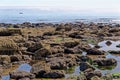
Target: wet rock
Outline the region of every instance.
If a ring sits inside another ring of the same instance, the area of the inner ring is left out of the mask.
[[[98,55],[104,55],[105,52],[97,49],[90,49],[92,48],[88,49],[90,48],[86,49],[87,54]]]
[[[0,56],[0,64],[5,64],[3,63],[7,64],[11,62],[10,59],[11,58],[7,55],[4,55]]]
[[[1,77],[3,72],[3,68],[1,66],[0,68],[0,77]]]
[[[26,55],[22,55],[22,59],[25,61],[29,61],[32,60],[30,56]]]
[[[71,31],[72,29],[71,25],[70,27],[69,24],[64,24],[62,23],[58,25],[57,24],[56,31],[61,31],[62,30],[67,31]]]
[[[43,47],[41,43],[39,42],[37,43],[36,43],[27,49],[27,51],[32,52],[34,52],[42,48]]]
[[[95,70],[95,68],[87,62],[81,62],[80,65],[80,69],[81,71],[85,71],[86,69],[90,69]]]
[[[114,54],[120,54],[120,51],[109,51],[109,53]]]
[[[21,80],[30,80],[30,78],[20,78],[22,79],[18,79]]]
[[[120,44],[119,43],[116,47],[120,48]]]
[[[83,72],[80,72],[80,75],[79,75],[77,80],[87,80],[87,79]]]
[[[95,76],[100,77],[102,76],[102,73],[99,71],[95,71],[89,68],[90,69],[86,69],[84,72],[85,75],[87,79],[90,79]]]
[[[104,75],[106,76],[102,76],[102,79],[107,80],[113,80],[114,75],[113,77],[110,73],[108,73],[106,74]]]
[[[67,65],[65,61],[65,58],[61,58],[55,57],[53,58],[47,59],[46,61],[50,64],[50,68],[53,69],[67,69]]]
[[[43,36],[51,36],[55,33],[51,32],[47,32],[43,33]]]
[[[109,31],[109,33],[112,33],[119,32],[120,30],[119,28],[111,28]]]
[[[97,45],[96,45],[93,47],[98,49],[102,47],[101,46]]]
[[[11,62],[15,62],[20,61],[22,60],[22,56],[20,55],[11,55],[10,58]]]
[[[82,50],[77,48],[64,48],[64,53],[69,54],[81,54],[82,52]]]
[[[47,64],[41,62],[37,63],[33,65],[32,64],[32,68],[30,72],[36,75],[36,78],[43,78],[44,73],[45,73],[50,70],[50,69],[49,65],[45,65]]]
[[[51,47],[51,53],[54,54],[63,53],[64,51],[64,49],[60,46],[53,46],[55,47]]]
[[[25,78],[27,77],[31,79],[35,78],[35,75],[31,73],[24,71],[15,70],[15,71],[10,72],[9,75],[10,73],[10,78],[14,79],[18,79]]]
[[[79,45],[79,42],[75,41],[69,41],[71,42],[66,42],[65,41],[64,46],[68,48],[73,48],[78,45]]]
[[[111,41],[107,41],[106,44],[107,45],[109,46],[113,43]]]
[[[76,61],[79,62],[87,62],[92,63],[92,59],[90,57],[86,56],[77,55],[76,57]]]
[[[70,34],[69,33],[69,37],[73,38],[82,39],[84,38],[77,32],[75,32]]]
[[[117,63],[117,61],[115,59],[111,58],[98,58],[92,61],[97,64],[99,66],[110,66],[118,64]]]
[[[65,72],[63,71],[50,71],[46,73],[42,76],[45,78],[64,78],[65,76]]]
[[[94,76],[90,79],[93,80],[100,80],[102,79],[97,76]]]
[[[50,50],[45,48],[42,48],[36,51],[35,52],[34,56],[36,60],[38,60],[44,57],[46,57],[52,54]]]

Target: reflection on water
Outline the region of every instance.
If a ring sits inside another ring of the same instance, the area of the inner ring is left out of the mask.
[[[30,72],[31,68],[32,68],[29,64],[25,63],[26,64],[22,64],[15,70],[18,70]],[[10,76],[8,75],[4,75],[6,76],[2,76],[2,80],[10,80]]]
[[[81,67],[77,66],[73,68],[73,72],[71,73],[66,73],[65,78],[67,78],[74,75],[79,75],[80,73],[80,68]]]
[[[105,69],[107,70],[102,70],[98,69],[102,72],[103,75],[107,73],[113,73],[120,72],[120,56],[116,55],[113,55],[109,53],[106,53],[106,58],[113,58],[117,60],[117,66],[115,68],[114,66],[112,70]],[[109,46],[105,43],[108,41],[103,41],[97,44],[102,47],[100,49],[100,50],[109,51],[109,50],[113,50],[117,51],[120,50],[120,48],[117,48],[116,45],[120,44],[120,41],[114,41],[108,40],[112,42],[113,43]]]
[[[103,41],[97,44],[102,47],[99,49],[101,50],[107,51],[112,50],[116,50],[114,51],[120,50],[120,48],[116,47],[119,43],[120,45],[120,41],[114,41],[108,40],[112,42],[113,43],[109,46],[105,43],[108,41]]]
[[[25,71],[30,72],[30,71],[32,67],[28,64],[21,64],[17,70]]]

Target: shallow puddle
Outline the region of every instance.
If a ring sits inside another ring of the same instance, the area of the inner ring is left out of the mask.
[[[17,68],[15,69],[18,70],[30,72],[31,68],[32,68],[29,64],[25,63],[26,64],[22,64]],[[2,80],[10,80],[10,76],[8,75],[4,75],[6,76],[2,76]]]
[[[106,43],[108,41],[103,41],[98,43],[99,47],[100,46],[102,47],[98,50],[110,51],[108,50],[116,50],[114,51],[120,50],[120,48],[116,47],[119,43],[120,45],[120,41],[113,41],[109,40],[111,43],[112,41],[112,44],[108,46]]]

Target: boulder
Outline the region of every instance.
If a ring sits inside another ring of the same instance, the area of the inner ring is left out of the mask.
[[[15,71],[10,72],[9,75],[10,73],[10,78],[15,79],[17,79],[26,78],[26,77],[31,79],[35,78],[35,75],[31,73],[24,71],[15,70]]]
[[[105,44],[109,46],[113,43],[111,41],[107,41]]]
[[[93,49],[89,48],[91,49],[86,49],[87,54],[96,55],[104,55],[104,51],[99,50],[94,48],[95,49]]]
[[[86,69],[90,69],[95,70],[95,68],[87,62],[81,62],[80,65],[80,69],[81,71],[85,71]]]
[[[38,60],[42,58],[42,57],[46,57],[52,54],[50,50],[45,48],[42,48],[36,51],[35,52],[34,56],[36,60]]]
[[[39,62],[37,63],[32,65],[32,70],[31,68],[30,72],[36,75],[36,78],[43,78],[44,73],[45,73],[50,70],[50,69],[49,65],[44,64],[46,63]]]
[[[3,68],[1,66],[0,68],[0,76],[1,76],[3,72]]]
[[[33,45],[29,47],[28,47],[27,51],[32,52],[34,52],[42,48],[43,47],[41,43],[39,42],[38,42]]]
[[[73,48],[78,45],[79,45],[79,42],[75,41],[69,41],[71,42],[66,42],[65,41],[64,46],[68,48]]]
[[[120,51],[109,51],[109,53],[114,54],[120,54]]]
[[[120,44],[119,44],[117,45],[115,46],[119,48],[120,48]]]
[[[98,58],[92,61],[97,64],[99,66],[110,66],[118,64],[117,63],[117,61],[115,59],[111,58]]]
[[[97,76],[94,76],[90,79],[93,80],[101,80],[101,78]]]
[[[22,79],[18,79],[21,80],[30,80],[30,78],[20,78]]]
[[[77,55],[76,57],[76,61],[79,62],[87,62],[92,63],[92,59],[90,57],[86,56]]]
[[[90,69],[86,69],[84,72],[85,75],[87,79],[91,79],[93,77],[98,76],[96,77],[101,77],[102,75],[103,74],[99,71],[95,71],[89,68]]]
[[[70,34],[69,33],[69,37],[73,38],[82,39],[84,38],[78,33],[80,32],[74,32]]]
[[[65,58],[61,57],[62,58],[58,57],[53,57],[55,58],[50,58],[45,61],[49,64],[50,64],[50,68],[53,69],[67,69],[67,66]]]
[[[64,48],[64,53],[69,54],[81,54],[82,52],[82,50],[77,47],[73,48]]]
[[[7,64],[11,62],[10,59],[11,58],[7,55],[4,55],[0,56],[0,64],[5,64],[3,63]]]
[[[22,60],[22,56],[20,55],[11,55],[10,58],[11,62],[15,62],[20,61]]]
[[[64,78],[65,76],[65,72],[63,71],[50,71],[46,73],[42,76],[45,78]]]

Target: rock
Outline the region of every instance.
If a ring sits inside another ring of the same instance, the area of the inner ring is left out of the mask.
[[[22,59],[25,61],[30,61],[32,59],[27,55],[22,55]]]
[[[120,54],[120,51],[109,51],[109,53],[114,54]]]
[[[76,61],[79,62],[87,62],[92,63],[92,59],[90,57],[86,56],[77,55],[76,57]]]
[[[69,37],[73,38],[82,39],[84,38],[77,32],[72,32],[74,33],[69,34]]]
[[[98,58],[92,61],[97,64],[99,66],[110,66],[118,64],[117,63],[117,61],[115,59],[111,58]]]
[[[51,36],[55,33],[51,32],[47,32],[43,33],[43,36]]]
[[[36,43],[30,47],[28,47],[27,51],[32,52],[34,52],[42,48],[43,47],[41,43],[39,42]]]
[[[93,47],[98,49],[102,47],[101,46],[97,45],[96,45]]]
[[[1,66],[0,68],[0,76],[1,76],[3,72],[3,68]]]
[[[81,62],[80,65],[80,70],[82,71],[86,71],[84,70],[91,68],[89,69],[95,70],[95,68],[87,62]]]
[[[20,55],[11,55],[10,58],[11,62],[15,62],[20,61],[22,60],[22,56]]]
[[[80,49],[74,48],[70,49],[72,48],[65,48],[64,51],[64,53],[69,54],[81,54],[82,52],[82,50]]]
[[[119,43],[116,47],[120,48],[120,44]]]
[[[73,48],[78,45],[79,45],[79,42],[75,41],[70,41],[72,42],[66,42],[65,41],[64,46],[68,48]]]
[[[44,73],[45,73],[50,70],[50,69],[49,65],[44,64],[46,63],[41,63],[39,62],[37,63],[33,65],[32,64],[32,68],[30,72],[36,75],[36,78],[43,78]]]
[[[15,71],[10,72],[9,75],[10,73],[10,78],[14,79],[18,79],[25,78],[27,77],[31,79],[35,78],[35,75],[31,73],[24,71],[15,70]]]
[[[47,59],[46,62],[50,64],[50,68],[53,69],[67,69],[67,66],[65,58],[60,57],[62,58],[59,57],[55,57],[53,58]]]
[[[98,76],[94,76],[90,79],[93,80],[101,80]]]
[[[56,69],[59,70],[57,69],[62,70],[69,68],[67,67],[72,67],[76,65],[76,61],[74,57],[66,56],[62,57],[58,57],[48,58],[46,61],[50,66],[51,69],[56,70]]]
[[[52,54],[54,54],[63,53],[64,51],[64,49],[60,46],[53,46],[55,47],[51,47],[51,49],[50,49]]]
[[[106,44],[107,45],[109,46],[113,43],[111,41],[107,41]]]
[[[90,79],[95,76],[99,77],[103,76],[102,75],[100,71],[93,71],[95,70],[88,68],[90,69],[86,69],[84,72],[85,75],[87,79]]]
[[[87,54],[96,55],[104,55],[104,51],[102,51],[97,49],[93,49],[89,48],[91,49],[86,49]]]
[[[11,58],[7,55],[4,55],[0,56],[0,64],[7,64],[11,62],[10,59]]]
[[[102,76],[102,79],[105,80],[113,80],[114,75],[113,77],[110,73],[106,73],[108,74],[105,74],[105,76]]]
[[[80,75],[79,75],[77,80],[87,80],[87,79],[83,72],[80,72]]]
[[[46,57],[52,54],[51,51],[45,48],[42,48],[36,51],[35,52],[34,56],[36,60],[38,60],[42,58],[42,57]]]
[[[45,78],[64,78],[65,76],[65,75],[64,71],[50,71],[46,73],[42,76]]]
[[[20,78],[22,79],[18,79],[21,80],[30,80],[30,78]]]

